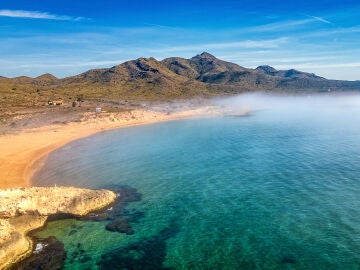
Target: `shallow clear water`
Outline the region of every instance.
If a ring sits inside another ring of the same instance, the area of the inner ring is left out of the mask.
[[[36,236],[44,237],[54,235],[65,244],[68,254],[65,269],[119,269],[128,262],[136,269],[157,269],[161,268],[190,269],[360,269],[360,194],[360,111],[353,108],[338,108],[333,110],[323,110],[288,114],[283,111],[261,111],[249,117],[229,117],[176,121],[109,131],[74,142],[51,154],[45,165],[35,178],[38,185],[71,185],[94,188],[104,188],[117,184],[125,184],[136,188],[142,195],[142,201],[130,204],[127,208],[143,211],[145,216],[132,225],[136,234],[128,235],[106,231],[104,222],[85,222],[72,219],[52,222]],[[80,246],[83,254],[77,254]]]

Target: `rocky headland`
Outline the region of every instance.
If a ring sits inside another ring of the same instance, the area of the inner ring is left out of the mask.
[[[33,249],[33,241],[26,235],[32,231],[38,229],[44,226],[49,217],[83,216],[93,211],[99,210],[113,203],[117,197],[116,193],[108,190],[96,190],[82,189],[70,187],[31,187],[29,188],[21,188],[0,190],[0,269],[5,269],[29,255]]]

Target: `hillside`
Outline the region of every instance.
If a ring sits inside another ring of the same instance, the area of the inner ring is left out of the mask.
[[[235,64],[218,59],[212,55],[205,52],[190,59],[176,58],[168,58],[161,61],[164,65],[175,73],[180,75],[206,83],[224,84],[235,83],[240,81],[246,77],[255,75],[256,71],[249,69],[244,68]]]
[[[189,59],[174,57],[159,61],[153,58],[141,58],[129,61],[110,68],[93,69],[78,75],[60,79],[50,74],[45,74],[35,78],[23,76],[15,78],[0,77],[0,105],[4,107],[9,106],[36,106],[44,103],[48,100],[60,97],[70,102],[81,99],[91,100],[104,99],[163,100],[181,98],[189,98],[197,96],[208,96],[230,94],[236,94],[249,91],[306,92],[343,91],[360,90],[360,81],[349,81],[329,80],[310,73],[303,72],[292,69],[288,70],[278,70],[269,66],[260,66],[255,69],[245,68],[233,63],[221,60],[208,53],[204,52]]]

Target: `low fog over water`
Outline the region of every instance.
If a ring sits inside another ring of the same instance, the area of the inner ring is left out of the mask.
[[[330,114],[348,110],[356,112],[360,111],[360,93],[326,93],[322,94],[300,95],[271,94],[258,92],[259,93],[249,93],[231,97],[219,98],[213,100],[214,104],[218,105],[228,113],[233,114],[254,113],[257,111],[270,110],[276,112],[283,113],[284,117],[293,115],[302,116],[310,116],[318,113],[323,114]]]

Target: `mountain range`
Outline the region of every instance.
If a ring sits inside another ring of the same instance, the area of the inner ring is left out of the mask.
[[[23,76],[14,78],[0,77],[0,90],[6,87],[25,89],[35,89],[43,91],[49,90],[52,94],[64,95],[78,93],[91,98],[151,98],[155,99],[170,98],[180,98],[226,94],[236,94],[251,91],[303,92],[348,91],[360,90],[360,81],[329,80],[311,73],[302,72],[294,69],[286,70],[278,70],[269,66],[260,66],[254,69],[242,67],[234,63],[221,60],[206,52],[204,52],[189,59],[173,57],[159,61],[154,58],[141,58],[125,62],[119,65],[109,68],[93,69],[77,75],[60,79],[50,74],[45,74],[35,78]]]

